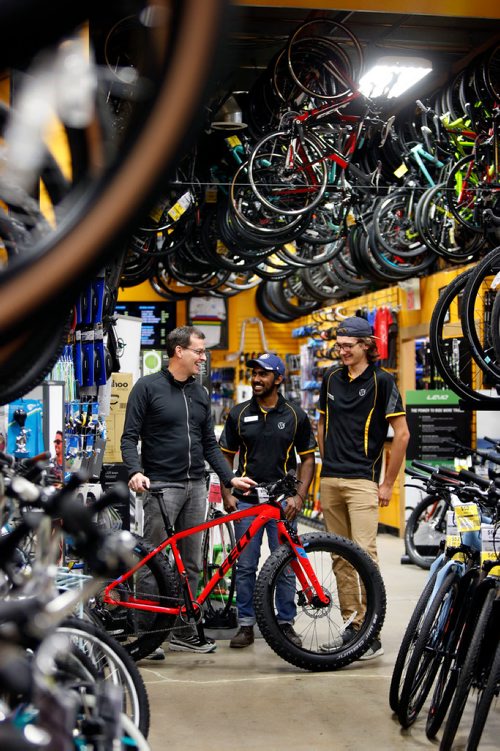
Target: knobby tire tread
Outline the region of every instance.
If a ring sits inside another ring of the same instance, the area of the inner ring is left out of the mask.
[[[302,669],[314,671],[333,671],[352,663],[364,653],[381,630],[385,616],[386,606],[385,588],[379,569],[370,557],[352,541],[329,533],[313,533],[301,536],[304,549],[309,552],[321,551],[328,555],[335,554],[341,555],[353,565],[366,588],[367,616],[355,639],[340,650],[330,653],[309,650],[294,645],[283,633],[274,610],[274,595],[277,579],[288,563],[294,559],[294,555],[289,545],[283,545],[276,549],[263,565],[256,584],[254,600],[257,623],[264,638],[274,652],[288,662]]]

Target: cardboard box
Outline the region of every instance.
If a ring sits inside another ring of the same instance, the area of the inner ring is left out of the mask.
[[[106,420],[107,435],[106,446],[104,457],[104,463],[109,464],[116,463],[120,463],[122,460],[120,448],[120,441],[124,426],[126,408],[129,395],[133,385],[133,375],[130,373],[120,373],[111,374],[111,390],[110,413]]]

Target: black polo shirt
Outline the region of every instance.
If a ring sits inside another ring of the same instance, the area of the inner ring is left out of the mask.
[[[287,401],[280,393],[276,407],[267,411],[260,407],[255,397],[231,408],[220,439],[220,445],[224,453],[234,455],[239,452],[237,475],[248,476],[259,483],[274,482],[286,475],[288,471],[297,467],[296,452],[300,457],[314,452],[317,445],[308,416],[301,408]],[[250,501],[252,497],[245,497]]]
[[[323,379],[318,409],[325,417],[324,454],[321,475],[325,477],[341,477],[379,481],[384,443],[387,436],[388,418],[406,414],[393,376],[387,372],[370,364],[357,378],[351,379],[346,366],[334,366],[328,370]]]

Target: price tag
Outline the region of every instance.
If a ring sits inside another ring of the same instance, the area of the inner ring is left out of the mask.
[[[176,203],[171,207],[167,213],[174,221],[178,221],[178,220],[194,202],[194,198],[192,194],[188,191],[180,197]]]
[[[402,177],[408,172],[408,168],[406,164],[404,163],[403,163],[394,171],[394,175],[399,178]]]
[[[217,186],[215,185],[207,185],[205,191],[205,202],[208,203],[212,203],[212,204],[217,202]]]
[[[264,503],[268,501],[269,499],[269,494],[266,488],[262,487],[258,487],[256,488],[259,501],[260,503]]]
[[[492,551],[481,551],[481,562],[482,564],[488,561],[499,561],[497,554]],[[493,567],[489,570],[488,575],[491,576],[500,577],[500,561],[499,564]]]
[[[234,135],[229,137],[225,138],[227,145],[231,148],[235,148],[238,146],[242,145],[240,140],[238,136]]]
[[[481,524],[481,563],[488,561],[498,561],[498,565],[493,567],[488,573],[493,576],[500,576],[500,562],[499,558],[500,554],[500,529],[491,524]]]
[[[457,526],[460,533],[480,530],[481,526],[479,511],[477,504],[471,503],[457,505],[454,509]]]
[[[216,244],[216,252],[220,255],[226,256],[228,253],[228,249],[223,242],[219,239],[217,239]]]
[[[446,548],[458,548],[461,544],[461,539],[456,522],[454,511],[448,510],[446,516],[446,535],[445,544]],[[453,560],[464,560],[464,553],[457,553],[453,556]]]

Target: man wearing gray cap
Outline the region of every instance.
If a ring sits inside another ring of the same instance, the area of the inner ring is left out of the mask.
[[[323,377],[319,403],[318,441],[322,462],[320,493],[321,505],[327,530],[351,539],[362,548],[378,563],[376,540],[378,525],[378,507],[388,506],[394,485],[410,438],[403,404],[393,376],[375,365],[379,357],[375,338],[369,323],[362,317],[348,317],[338,325],[336,348],[340,362],[329,369]],[[349,584],[351,572],[335,569],[343,617],[347,624],[342,639],[347,643],[353,632],[362,622],[364,607],[359,598],[347,595],[354,590]],[[380,478],[384,444],[390,424],[394,432],[390,454],[382,482]],[[384,654],[379,634],[368,650],[360,659],[367,660]],[[332,642],[321,646],[325,652],[340,646]]]
[[[295,496],[286,499],[285,515],[292,522],[300,511],[314,474],[316,442],[309,419],[302,409],[286,400],[279,392],[279,387],[284,380],[285,366],[282,360],[274,354],[266,353],[247,362],[247,367],[252,368],[251,382],[253,395],[251,400],[238,404],[230,410],[219,444],[232,468],[235,455],[239,452],[238,473],[242,478],[249,476],[258,483],[275,482],[297,467],[296,452],[300,458],[299,475],[301,483]],[[230,642],[232,648],[250,647],[254,640],[254,625],[256,621],[253,598],[263,533],[262,528],[241,553],[236,564],[236,601],[240,629]],[[301,646],[300,635],[295,632],[292,625],[296,614],[294,573],[290,570],[282,577],[277,589],[277,611],[282,630],[292,643]],[[236,492],[233,497],[228,489],[222,488],[224,504],[227,511],[242,510],[259,502],[257,496]],[[265,525],[271,552],[279,545],[276,522],[272,520]],[[240,539],[255,518],[247,517],[235,522],[236,539]]]

